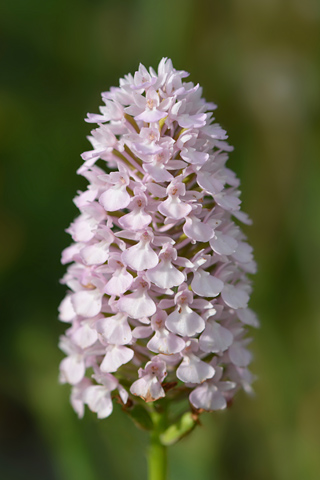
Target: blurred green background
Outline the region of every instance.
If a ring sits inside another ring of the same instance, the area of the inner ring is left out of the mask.
[[[255,334],[252,345],[255,355],[253,370],[258,376],[255,399],[239,394],[230,410],[203,416],[203,426],[170,450],[170,480],[320,480],[320,302],[319,298],[320,238],[320,2],[316,0],[113,0],[6,0],[0,7],[0,41],[1,77],[0,82],[1,204],[1,291],[0,478],[4,480],[143,480],[146,475],[145,447],[148,437],[136,429],[117,407],[109,419],[99,421],[89,411],[80,422],[69,405],[69,387],[57,384],[58,364],[63,355],[57,348],[58,337],[66,328],[57,321],[57,307],[65,293],[58,281],[66,269],[60,265],[60,251],[71,242],[64,230],[78,213],[71,199],[86,182],[74,173],[82,161],[79,154],[90,147],[86,139],[91,127],[82,120],[88,112],[98,112],[101,92],[118,83],[118,78],[138,67],[139,62],[155,68],[163,55],[171,57],[176,68],[191,71],[191,79],[203,85],[205,98],[218,104],[217,120],[228,131],[231,144],[236,147],[228,165],[241,177],[243,207],[254,220],[253,226],[246,230],[255,249],[259,272],[255,279],[251,305],[259,314],[263,327]]]

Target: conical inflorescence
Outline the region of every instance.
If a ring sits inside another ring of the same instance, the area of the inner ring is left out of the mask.
[[[98,124],[89,139],[94,149],[82,155],[84,162],[77,172],[88,180],[87,190],[78,193],[74,201],[81,213],[67,230],[73,240],[72,245],[64,250],[61,262],[70,264],[62,281],[69,289],[60,306],[60,320],[70,325],[59,345],[67,356],[61,362],[59,379],[72,385],[71,403],[81,418],[85,404],[101,418],[109,417],[113,408],[112,400],[115,396],[124,405],[156,401],[167,396],[172,401],[183,394],[190,402],[192,410],[207,411],[223,409],[240,388],[249,390],[253,377],[248,368],[252,356],[248,349],[247,326],[258,326],[257,317],[248,307],[251,285],[247,275],[255,272],[256,268],[252,253],[239,224],[250,222],[246,214],[240,211],[239,181],[226,164],[231,147],[226,143],[227,133],[214,120],[212,113],[216,106],[202,99],[202,88],[184,80],[189,74],[174,69],[170,60],[163,58],[156,72],[141,65],[134,75],[129,74],[120,80],[120,85],[102,94],[104,105],[98,114],[88,114],[87,122]]]

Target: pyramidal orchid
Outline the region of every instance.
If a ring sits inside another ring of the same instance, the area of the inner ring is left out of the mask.
[[[112,413],[114,398],[139,425],[152,431],[153,452],[150,457],[150,479],[165,479],[164,446],[174,442],[195,426],[201,412],[225,409],[239,388],[250,392],[253,376],[247,368],[252,358],[248,349],[247,326],[259,326],[254,312],[248,308],[251,287],[248,275],[256,272],[252,251],[240,227],[241,223],[250,224],[248,216],[240,210],[239,181],[226,164],[231,148],[226,141],[227,134],[214,120],[212,111],[217,107],[203,98],[201,87],[185,80],[188,74],[174,69],[171,60],[165,58],[160,61],[157,72],[140,65],[138,71],[121,79],[119,86],[101,94],[104,103],[99,114],[88,114],[87,123],[97,124],[89,138],[93,149],[82,154],[84,162],[77,172],[88,180],[87,190],[78,193],[74,201],[81,213],[67,230],[74,242],[62,253],[62,262],[70,265],[62,281],[69,289],[60,306],[60,320],[69,325],[59,345],[66,355],[60,366],[60,380],[72,385],[71,404],[81,418],[86,406],[100,418],[106,418]]]

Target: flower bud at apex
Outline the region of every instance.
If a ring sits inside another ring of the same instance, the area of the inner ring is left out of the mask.
[[[186,72],[175,70],[170,59],[162,58],[156,72],[141,65],[135,74],[125,76],[117,87],[101,95],[105,104],[98,115],[88,114],[88,122],[99,124],[89,139],[94,149],[82,155],[84,162],[78,172],[89,181],[86,192],[79,192],[75,202],[81,213],[68,229],[74,243],[63,252],[63,263],[70,263],[63,281],[69,289],[59,308],[60,320],[70,325],[59,345],[67,356],[61,363],[61,381],[72,385],[71,404],[81,418],[86,404],[100,419],[109,416],[113,409],[113,398],[118,398],[128,411],[138,405],[148,410],[154,401],[169,408],[171,403],[185,398],[188,423],[194,413],[227,408],[238,389],[250,390],[254,378],[248,369],[251,358],[248,346],[247,329],[259,325],[254,312],[247,307],[252,285],[248,276],[256,271],[251,248],[238,224],[251,222],[240,209],[239,181],[226,164],[231,147],[226,142],[226,133],[214,120],[210,111],[216,107],[202,98],[202,88],[190,82],[185,82]]]

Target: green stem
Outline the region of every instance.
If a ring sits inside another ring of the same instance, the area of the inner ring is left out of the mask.
[[[161,443],[160,436],[163,431],[165,427],[166,418],[164,413],[159,413],[155,411],[151,413],[151,414],[154,425],[154,428],[150,436],[150,445],[148,453],[148,480],[166,480],[167,476],[167,447]]]

